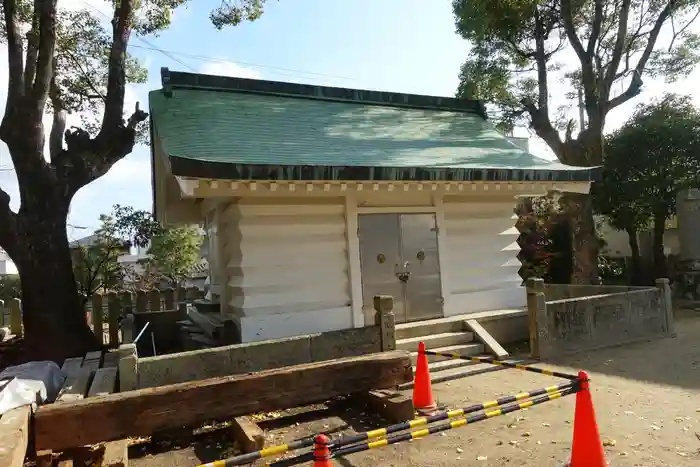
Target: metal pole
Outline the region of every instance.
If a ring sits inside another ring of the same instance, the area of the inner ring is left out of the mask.
[[[443,411],[430,416],[424,417],[353,435],[344,436],[331,441],[330,446],[334,449],[398,432],[427,425],[435,422],[458,417],[471,413],[494,408],[510,403],[532,398],[546,394],[552,394],[574,388],[578,382],[570,382],[559,385],[536,389],[531,391],[506,396],[493,400],[450,411]],[[218,463],[205,464],[198,467],[230,467],[248,464],[262,458],[281,454],[313,445],[314,435],[287,444],[272,446],[261,450],[232,457]],[[313,460],[310,456],[308,460]]]

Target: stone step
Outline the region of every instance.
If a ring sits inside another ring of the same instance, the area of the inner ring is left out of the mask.
[[[464,356],[473,356],[481,354],[484,352],[484,346],[480,343],[469,343],[465,344],[461,344],[448,346],[429,349],[438,352],[452,353]],[[428,362],[435,362],[452,359],[449,357],[435,356],[428,355]],[[418,352],[415,352],[411,352],[411,361],[414,366],[417,360]]]
[[[429,335],[462,331],[465,329],[464,324],[464,317],[449,317],[437,319],[396,324],[396,338],[399,340]]]
[[[445,333],[429,334],[429,335],[406,338],[397,340],[397,349],[402,350],[417,351],[418,346],[421,341],[425,342],[426,348],[430,350],[435,348],[468,343],[472,342],[474,338],[473,332],[446,332]]]

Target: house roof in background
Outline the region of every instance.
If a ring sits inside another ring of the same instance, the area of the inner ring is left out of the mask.
[[[77,239],[68,243],[70,248],[87,247],[95,245],[99,241],[99,237],[96,233],[88,236]],[[129,247],[129,243],[125,241],[123,247],[127,248]]]
[[[163,88],[149,94],[151,125],[167,155],[174,175],[239,180],[455,180],[587,181],[596,178],[598,169],[572,167],[539,158],[523,150],[498,131],[486,118],[483,106],[479,102],[452,98],[358,90],[175,72],[164,69],[162,73]]]

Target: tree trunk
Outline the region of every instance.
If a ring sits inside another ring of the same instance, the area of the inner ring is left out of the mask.
[[[625,229],[628,235],[628,240],[632,256],[631,265],[631,270],[629,273],[630,280],[632,285],[642,285],[642,277],[641,273],[642,267],[640,250],[636,228],[630,227]]]
[[[595,223],[593,218],[592,199],[589,194],[566,193],[562,198],[562,202],[565,206],[570,223],[572,246],[572,265],[571,284],[599,284],[598,263],[598,242],[595,230]]]
[[[18,214],[19,232],[21,236],[19,256],[16,260],[22,287],[22,305],[25,336],[28,342],[42,358],[58,361],[64,358],[83,355],[85,352],[99,348],[99,343],[87,324],[84,309],[77,290],[66,231],[67,210],[63,206],[63,201],[33,189],[32,193],[42,197],[42,201],[32,200],[27,204],[33,209],[22,208]]]
[[[652,252],[654,271],[654,278],[663,278],[668,277],[666,265],[666,258],[664,250],[665,216],[658,214],[654,216],[653,225]]]

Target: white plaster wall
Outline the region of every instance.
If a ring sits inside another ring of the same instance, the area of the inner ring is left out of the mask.
[[[224,262],[227,280],[225,312],[233,317],[240,324],[243,343],[353,327],[348,272],[345,208],[344,200],[296,201],[289,199],[267,199],[254,204],[250,201],[241,201],[222,206],[219,220],[221,257]]]
[[[445,315],[453,315],[492,310],[521,308],[526,306],[526,294],[521,284],[522,280],[518,274],[521,264],[517,257],[520,249],[516,242],[519,233],[515,227],[516,217],[513,211],[515,200],[507,197],[485,200],[445,196],[444,201],[444,225],[447,248],[447,261],[445,265],[449,279],[450,296],[445,311]]]

